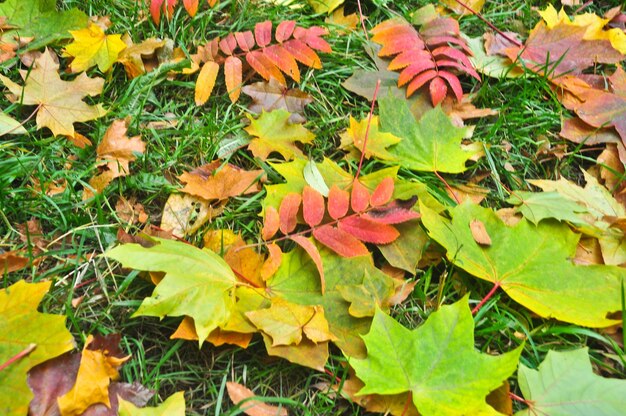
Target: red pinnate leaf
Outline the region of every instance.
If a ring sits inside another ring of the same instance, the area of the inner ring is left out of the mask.
[[[268,81],[272,78],[275,78],[281,85],[286,85],[286,81],[279,68],[266,56],[262,52],[258,51],[253,51],[245,54],[246,60],[251,67],[265,79]]]
[[[162,9],[165,0],[151,0],[150,6],[149,7],[149,11],[154,22],[158,25],[160,22],[161,9]]]
[[[387,244],[393,242],[400,234],[393,226],[378,222],[375,222],[359,216],[350,216],[339,221],[338,226],[339,229],[348,233],[359,240],[377,244]]]
[[[251,31],[244,32],[238,32],[234,33],[235,38],[238,45],[242,50],[247,52],[251,50],[255,45],[255,40],[253,35]]]
[[[429,88],[432,104],[435,106],[439,105],[443,100],[446,97],[448,89],[446,84],[444,80],[440,77],[436,77],[432,79]]]
[[[301,40],[294,39],[283,43],[283,47],[289,52],[290,52],[297,61],[307,66],[318,69],[321,68],[321,61],[319,57],[315,52],[315,51],[308,46]]]
[[[276,234],[279,229],[280,223],[280,219],[278,211],[274,207],[268,206],[265,211],[265,215],[264,224],[261,232],[263,240],[268,240],[272,238]]]
[[[325,204],[323,195],[313,188],[307,185],[304,188],[302,196],[303,212],[303,216],[306,223],[312,227],[316,226],[321,223],[325,212]]]
[[[382,206],[390,201],[394,191],[395,186],[393,178],[389,177],[385,177],[379,184],[375,189],[372,194],[370,200],[370,204],[374,207]]]
[[[296,25],[295,21],[283,21],[277,26],[275,34],[276,41],[281,43],[290,38],[294,31]]]
[[[298,244],[298,245],[304,249],[315,264],[317,269],[320,276],[321,290],[322,296],[325,292],[326,285],[324,273],[322,259],[320,254],[317,248],[313,242],[309,239],[303,236],[293,236],[289,238]]]
[[[350,202],[350,194],[346,191],[340,189],[337,185],[333,185],[329,190],[328,201],[328,211],[331,217],[335,220],[344,217],[347,213],[349,208]]]
[[[237,101],[239,97],[241,91],[242,77],[242,62],[238,57],[230,56],[225,59],[224,66],[225,82],[230,99],[233,103]]]
[[[378,223],[387,224],[398,224],[415,219],[420,218],[420,214],[411,209],[417,200],[416,197],[408,200],[396,200],[383,207],[378,207],[370,210],[366,213],[362,214],[361,217]]]
[[[462,87],[458,78],[453,74],[447,71],[439,71],[439,76],[447,81],[454,93],[457,101],[461,102],[463,95]],[[434,98],[431,91],[431,96],[433,99],[433,105],[438,105],[434,103]]]
[[[226,54],[228,55],[232,55],[234,51],[237,47],[237,41],[234,34],[230,33],[226,37],[219,41],[219,46],[222,51]]]
[[[256,43],[262,48],[270,44],[272,39],[272,22],[268,20],[263,22],[257,23],[255,26],[255,33]]]
[[[365,210],[369,205],[369,201],[370,195],[368,189],[362,184],[358,180],[354,180],[352,188],[351,197],[351,206],[353,211],[357,212],[361,212]]]
[[[322,52],[329,53],[333,52],[330,45],[324,40],[320,37],[328,34],[327,29],[318,26],[314,26],[307,29],[296,27],[294,33],[294,38],[300,40],[304,42],[310,47],[315,50],[318,50]]]
[[[434,47],[441,45],[454,44],[462,48],[468,55],[473,56],[471,51],[464,40],[457,38],[453,36],[442,36],[440,37],[427,39],[425,43],[427,46]]]
[[[317,241],[326,246],[338,254],[344,257],[351,257],[368,255],[369,251],[366,246],[357,239],[349,234],[335,227],[328,225],[326,225],[313,230],[313,235]]]
[[[266,57],[283,72],[287,74],[297,82],[300,82],[300,74],[297,63],[292,54],[291,54],[281,45],[273,45],[263,49],[263,52]]]
[[[427,51],[423,50],[412,49],[400,53],[389,63],[388,68],[390,70],[397,70],[405,68],[410,65],[420,63],[423,61],[427,61],[431,57]],[[434,66],[434,62],[430,62],[433,66]]]
[[[183,3],[184,7],[188,13],[191,17],[193,17],[197,14],[199,0],[183,0]]]
[[[279,210],[280,230],[283,234],[287,235],[295,229],[297,224],[297,216],[301,203],[302,199],[300,195],[296,193],[288,193],[283,199],[280,205]]]
[[[398,86],[403,86],[416,77],[416,75],[420,74],[429,69],[435,69],[435,63],[431,61],[427,60],[425,61],[420,61],[413,63],[404,69],[400,74],[398,80]]]
[[[436,70],[429,70],[422,73],[413,79],[409,84],[407,88],[407,96],[409,96],[428,82],[435,78],[438,74]]]

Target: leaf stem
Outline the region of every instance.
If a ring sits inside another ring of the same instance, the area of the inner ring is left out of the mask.
[[[523,47],[523,44],[515,39],[511,38],[499,29],[478,12],[474,10],[466,4],[459,0],[455,0],[458,4],[470,12],[481,20],[489,26],[493,30],[499,34],[508,41],[519,47]]]
[[[7,361],[1,364],[0,365],[0,371],[4,370],[6,368],[12,364],[30,354],[37,346],[37,345],[38,344],[32,343],[23,350],[7,360]]]
[[[402,411],[401,416],[405,416],[407,413],[409,409],[409,406],[412,400],[412,391],[409,391],[407,395],[407,399],[406,400]]]
[[[365,37],[368,42],[370,41],[369,36],[364,23],[365,19],[362,12],[362,8],[361,1],[359,0],[357,0],[358,11],[359,13],[359,18]]]
[[[459,206],[461,202],[456,195],[451,187],[445,179],[435,170],[434,173],[438,178],[444,185]]]
[[[501,282],[497,281],[499,282],[495,282],[494,286],[492,288],[487,294],[472,311],[472,314],[476,314],[485,303],[494,295],[501,284]]]
[[[381,81],[382,80],[378,79],[374,90],[367,124],[363,142],[363,146],[361,150],[361,155],[357,171],[355,175],[354,181],[358,180],[362,167],[366,152],[366,148],[374,109],[376,103]]]

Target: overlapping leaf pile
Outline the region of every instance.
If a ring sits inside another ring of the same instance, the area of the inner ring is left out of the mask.
[[[313,98],[298,90],[288,90],[285,74],[298,83],[301,77],[298,64],[321,69],[319,52],[332,54],[325,27],[300,27],[293,21],[265,21],[200,46],[185,74],[199,71],[195,89],[195,104],[204,104],[211,95],[223,67],[225,91],[232,103],[239,99],[246,66],[268,82],[242,90],[255,99],[246,142],[239,147],[263,169],[247,171],[219,158],[177,177],[184,186],[168,197],[158,236],[118,234],[123,242],[103,254],[126,268],[145,271],[156,288],[131,316],[181,317],[180,325],[171,337],[247,348],[254,336],[261,338],[268,354],[323,372],[333,343],[343,354],[352,375],[334,390],[371,411],[406,415],[513,414],[507,379],[518,369],[517,381],[528,408],[518,414],[558,411],[617,415],[626,405],[626,381],[601,378],[592,372],[587,351],[550,352],[536,371],[520,363],[525,341],[517,338],[496,354],[477,351],[472,315],[487,303],[496,306],[498,290],[534,314],[534,319],[551,319],[597,329],[618,325],[626,276],[626,200],[618,174],[624,174],[626,75],[619,63],[625,56],[625,30],[606,27],[620,11],[602,19],[595,15],[573,19],[548,8],[523,45],[514,35],[494,35],[486,45],[464,39],[456,19],[438,16],[433,8],[415,14],[423,17],[419,30],[397,17],[373,27],[373,42],[383,45],[377,55],[392,62],[378,61],[377,81],[384,77],[388,94],[378,100],[379,115],[357,122],[354,118],[341,137],[341,147],[358,165],[308,161],[304,152],[313,145],[317,128],[302,126],[304,106]],[[480,79],[477,70],[494,75],[479,63],[491,54],[500,65],[516,65],[532,74],[549,78],[560,101],[579,118],[565,121],[562,135],[575,141],[610,142],[599,159],[615,167],[609,171],[601,166],[585,173],[585,188],[564,179],[528,181],[543,192],[512,190],[506,202],[514,208],[497,211],[460,198],[450,175],[463,173],[484,154],[483,144],[471,141],[473,128],[458,127],[446,113],[476,112],[464,94],[460,77]],[[153,394],[140,385],[119,382],[119,369],[128,358],[119,347],[120,336],[88,336],[82,352],[70,352],[75,345],[60,316],[38,313],[36,308],[51,284],[19,282],[0,291],[0,405],[3,414],[58,412],[62,415],[112,413],[126,414],[184,414],[184,396],[177,392],[156,409],[141,410]],[[73,125],[107,115],[101,104],[87,104],[83,98],[100,94],[105,81],[83,71],[111,71],[121,62],[132,79],[163,65],[165,73],[183,59],[180,50],[161,63],[150,58],[165,42],[151,39],[137,45],[117,34],[106,35],[101,25],[77,19],[64,53],[70,72],[81,72],[72,81],[62,80],[58,56],[49,48],[33,60],[32,71],[21,70],[23,85],[0,75],[15,105],[36,106],[36,124],[85,147],[91,144]],[[441,263],[444,257],[457,268],[453,283],[464,293],[463,279],[479,278],[494,285],[472,312],[468,293],[437,307],[413,329],[407,329],[387,313],[408,298],[426,266]],[[96,148],[98,172],[82,195],[88,202],[114,179],[131,174],[131,164],[147,149],[140,136],[128,137],[129,119],[113,121]],[[261,200],[262,219],[246,228],[247,241],[238,230],[221,229],[210,222],[227,208],[230,199],[253,194]],[[227,383],[229,396],[250,414],[286,414],[283,409],[261,404],[244,385]],[[155,22],[175,12],[176,0],[150,0],[149,10]],[[0,264],[8,273],[27,266],[28,260],[15,253],[2,253]],[[24,27],[27,23],[16,2],[6,1],[0,8],[10,22]],[[606,79],[582,72],[598,63],[618,64]],[[424,171],[433,175],[448,191],[449,199],[430,182],[417,180]],[[343,2],[310,2],[316,12],[331,12]],[[359,86],[360,94],[375,100],[379,83]],[[198,12],[198,0],[181,1],[192,18]],[[197,233],[205,246],[200,249],[182,239]],[[41,28],[42,45],[60,38]],[[25,133],[14,119],[3,132]],[[42,1],[31,0],[42,14],[50,12]],[[125,201],[132,216],[143,207]],[[371,162],[368,174],[362,172],[364,158]],[[285,180],[270,182],[274,170]]]

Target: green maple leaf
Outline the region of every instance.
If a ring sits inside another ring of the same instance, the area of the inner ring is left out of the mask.
[[[49,43],[63,39],[72,38],[68,30],[77,30],[86,27],[88,23],[88,16],[81,11],[75,8],[64,11],[56,11],[56,0],[8,0],[0,4],[0,16],[6,16],[8,24],[18,27],[13,32],[21,37],[36,37],[35,41],[28,46],[29,50],[39,48]]]
[[[454,126],[440,107],[426,112],[419,121],[415,119],[405,101],[388,97],[380,100],[380,120],[383,131],[389,132],[402,139],[400,143],[390,148],[389,152],[394,155],[402,166],[416,171],[434,171],[450,173],[459,173],[466,170],[465,164],[476,152],[464,150],[460,144],[465,134],[465,129]]]
[[[304,157],[302,151],[296,146],[295,142],[300,142],[304,144],[310,144],[316,136],[300,124],[288,122],[291,113],[283,109],[278,109],[270,112],[263,111],[261,115],[256,119],[249,115],[247,116],[251,123],[245,130],[254,138],[249,142],[248,149],[257,157],[266,160],[271,152],[279,152],[286,160],[290,160],[296,157]]]
[[[301,249],[297,248],[283,255],[281,266],[273,277],[267,282],[268,292],[275,296],[281,297],[290,302],[301,305],[322,306],[331,333],[338,339],[334,341],[348,356],[361,356],[364,352],[364,346],[360,336],[368,330],[371,321],[371,317],[356,317],[350,314],[351,303],[359,302],[366,304],[381,302],[383,307],[387,299],[394,292],[387,289],[393,286],[393,280],[374,266],[371,256],[344,258],[337,255],[325,248],[319,247],[326,278],[326,289],[324,295],[321,294],[320,282],[317,270],[309,255]],[[357,286],[365,284],[363,288],[348,301],[342,295],[341,290],[347,286]]]
[[[586,208],[556,192],[541,192],[537,193],[533,192],[517,191],[507,200],[508,203],[518,206],[517,211],[530,221],[536,224],[545,219],[551,218],[560,221],[566,221],[575,224],[579,224],[584,223],[579,214],[587,213]]]
[[[605,327],[620,322],[607,317],[607,313],[621,310],[620,283],[626,276],[626,269],[606,265],[576,266],[571,260],[574,256],[579,237],[567,225],[552,221],[545,221],[536,226],[523,219],[514,227],[507,227],[493,211],[466,202],[450,210],[451,220],[444,217],[421,205],[422,220],[431,237],[447,250],[447,257],[455,264],[474,276],[497,284],[514,300],[541,316],[550,317],[584,326]],[[470,226],[474,219],[482,222],[491,240],[491,246],[481,246],[474,240]]]
[[[0,290],[0,365],[5,365],[11,359],[21,353],[26,354],[0,370],[0,415],[24,415],[28,413],[28,407],[33,395],[27,383],[27,372],[36,365],[74,349],[74,341],[72,336],[65,326],[65,316],[44,314],[37,311],[37,307],[50,288],[51,282],[27,283],[21,280],[6,289]]]
[[[391,395],[411,391],[414,404],[422,415],[454,416],[461,415],[499,415],[485,401],[486,396],[501,385],[515,370],[522,348],[497,356],[480,353],[474,349],[473,318],[468,306],[468,296],[453,305],[445,306],[431,314],[425,323],[417,329],[409,330],[380,310],[376,311],[369,334],[363,336],[368,354],[366,359],[351,359],[350,364],[355,369],[357,377],[366,385],[359,391],[359,395],[372,394]]]
[[[546,357],[537,370],[533,370],[521,364],[518,371],[518,383],[525,399],[530,401],[528,409],[517,412],[516,416],[546,415],[555,416],[588,416],[592,415],[615,416],[622,416],[626,407],[626,380],[608,379],[594,374],[588,356],[587,347],[576,350],[564,352],[549,351]]]
[[[151,297],[145,299],[133,316],[155,316],[161,318],[168,316],[188,316],[193,318],[200,345],[206,339],[210,332],[228,321],[235,306],[233,292],[237,283],[235,276],[228,265],[219,255],[208,249],[201,250],[185,243],[169,240],[154,238],[156,245],[147,248],[137,244],[123,244],[106,252],[105,256],[117,260],[125,267],[146,271],[165,272],[165,277],[156,287]]]

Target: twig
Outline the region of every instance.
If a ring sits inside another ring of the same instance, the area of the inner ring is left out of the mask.
[[[369,36],[364,23],[365,19],[363,15],[362,10],[361,1],[359,0],[357,0],[358,11],[359,13],[359,17],[361,24],[365,37],[368,42],[370,41]]]
[[[471,312],[473,313],[471,314],[476,314],[485,303],[494,295],[501,284],[501,282],[497,281],[499,282],[495,282],[494,286],[492,288],[487,294]]]

